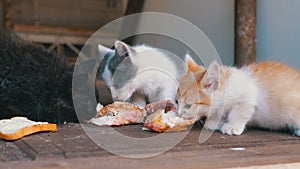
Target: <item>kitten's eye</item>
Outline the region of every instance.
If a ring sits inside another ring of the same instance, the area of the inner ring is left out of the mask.
[[[188,104],[183,107],[186,109],[190,109],[192,105],[190,104]]]

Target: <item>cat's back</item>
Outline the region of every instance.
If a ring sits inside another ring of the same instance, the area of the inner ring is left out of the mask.
[[[261,97],[265,97],[268,103],[269,101],[270,106],[275,107],[281,108],[290,107],[298,107],[300,100],[300,73],[295,69],[289,66],[282,63],[267,61],[269,62],[264,62],[249,66],[253,69],[253,76],[256,80],[257,84],[261,90]],[[300,106],[299,109],[300,111]]]
[[[179,76],[177,75],[183,74],[184,70],[183,69],[183,64],[179,64],[180,60],[175,55],[170,52],[163,50],[144,45],[139,45],[141,46],[136,46],[135,49],[138,53],[136,57],[137,65],[139,66],[140,70],[146,69],[161,70],[168,73],[172,75]]]
[[[273,129],[278,129],[291,125],[295,122],[300,120],[300,80],[300,73],[295,69],[289,66],[282,63],[268,61],[256,64],[251,65],[248,67],[252,71],[252,75],[255,80],[259,90],[258,104],[256,109],[257,111],[253,118],[254,125],[257,124],[262,127]]]
[[[300,73],[295,69],[285,64],[277,62],[269,61],[265,61],[267,62],[263,62],[255,64],[250,65],[249,67],[253,72],[253,77],[258,80],[257,81],[259,84],[265,87],[278,90],[282,92],[286,92],[290,90],[299,90],[300,93]]]

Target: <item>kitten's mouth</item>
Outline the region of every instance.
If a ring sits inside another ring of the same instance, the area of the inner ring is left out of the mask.
[[[207,116],[205,115],[192,114],[184,112],[184,113],[179,114],[179,112],[177,112],[178,116],[178,117],[188,120],[196,119],[200,121],[200,122],[204,124],[207,118]]]
[[[198,118],[194,115],[190,115],[192,114],[186,113],[187,112],[181,113],[177,112],[178,116],[178,117],[188,120],[195,119]]]

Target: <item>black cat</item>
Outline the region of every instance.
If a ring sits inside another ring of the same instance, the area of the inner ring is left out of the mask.
[[[14,34],[6,31],[0,30],[0,119],[9,118],[16,116],[25,116],[32,120],[42,121],[46,121],[54,123],[71,122],[78,122],[77,116],[74,110],[72,98],[72,80],[73,66],[67,63],[54,54],[50,52],[41,46],[23,40]]]

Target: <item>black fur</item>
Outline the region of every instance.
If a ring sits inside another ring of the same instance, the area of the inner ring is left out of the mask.
[[[66,122],[78,122],[77,117],[73,107],[72,96],[72,77],[73,67],[70,66],[54,54],[48,51],[41,46],[22,40],[14,34],[3,31],[0,30],[0,119],[9,118],[16,116],[25,116],[32,120],[45,121],[56,123]]]

